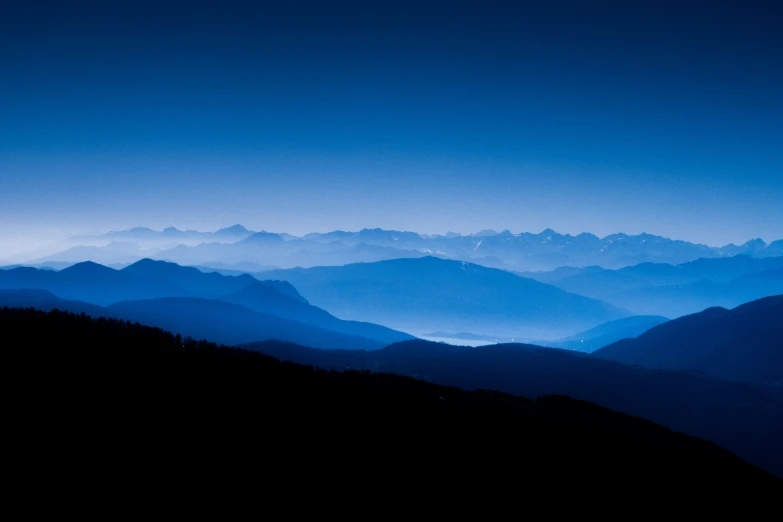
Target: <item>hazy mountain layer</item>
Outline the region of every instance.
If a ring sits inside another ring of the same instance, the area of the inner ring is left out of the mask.
[[[679,265],[645,263],[616,270],[609,270],[598,267],[572,268],[565,267],[548,272],[525,272],[520,274],[558,287],[567,291],[599,299],[643,315],[660,315],[675,317],[697,312],[712,306],[734,307],[759,298],[783,293],[783,256],[759,259],[743,255],[728,258],[714,259],[701,259]]]
[[[464,262],[426,257],[418,259],[405,259],[331,267],[269,271],[256,274],[260,279],[279,279],[291,282],[312,304],[328,309],[341,318],[375,322],[419,334],[440,330],[519,338],[524,337],[560,336],[586,329],[628,314],[605,303],[566,292],[553,286],[517,276],[509,272]]]
[[[667,321],[667,318],[659,316],[633,316],[609,322],[569,337],[553,341],[542,341],[536,344],[546,346],[590,353],[622,339],[634,338],[654,327]]]
[[[195,268],[157,261],[142,260],[121,270],[116,270],[93,263],[80,263],[58,272],[28,268],[22,268],[0,271],[0,289],[39,289],[48,290],[60,298],[86,302],[105,306],[121,301],[147,300],[145,308],[158,307],[157,301],[148,301],[163,298],[200,298],[191,302],[199,313],[205,305],[203,300],[218,300],[240,306],[248,310],[353,337],[367,338],[361,343],[352,342],[350,346],[370,348],[412,338],[411,336],[382,326],[361,322],[340,320],[327,312],[308,303],[291,284],[283,281],[261,281],[249,275],[231,276],[203,272]],[[243,336],[234,338],[206,329],[201,335],[226,343],[247,342],[257,339],[243,337],[253,334],[254,330],[245,328]],[[209,321],[217,322],[232,314],[224,308],[216,308],[216,316]],[[294,341],[297,333],[293,331],[278,339]],[[162,323],[169,329],[172,323]],[[264,338],[275,337],[270,332]],[[247,320],[252,320],[254,316],[246,316]]]

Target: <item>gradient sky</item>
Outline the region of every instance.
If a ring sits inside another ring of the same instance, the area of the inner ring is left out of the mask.
[[[379,227],[434,233],[488,229],[538,232],[548,227],[564,233],[647,232],[714,245],[783,238],[783,8],[779,2],[532,2],[384,2],[153,2],[0,2],[0,244],[10,248],[20,237],[140,226],[214,229],[240,222],[250,228],[293,233]]]

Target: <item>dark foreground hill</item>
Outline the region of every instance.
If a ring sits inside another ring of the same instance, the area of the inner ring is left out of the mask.
[[[751,462],[783,477],[783,399],[780,387],[762,388],[744,383],[726,381],[695,372],[656,370],[630,366],[573,351],[518,344],[501,344],[472,348],[418,340],[394,344],[377,351],[349,350],[320,350],[276,342],[254,343],[245,347],[285,360],[339,370],[347,368],[408,375],[442,385],[471,389],[489,388],[524,396],[563,395],[592,402],[616,411],[645,418],[675,430],[715,442]]]
[[[393,375],[351,371],[343,373],[322,371],[246,351],[221,348],[205,342],[185,342],[158,329],[55,312],[3,308],[0,313],[4,357],[13,374],[17,392],[27,400],[14,401],[8,430],[17,437],[12,446],[27,456],[16,480],[50,486],[58,493],[77,492],[75,498],[121,498],[123,503],[144,501],[156,495],[187,509],[180,492],[204,492],[200,504],[227,490],[232,493],[230,504],[251,498],[259,510],[288,499],[287,512],[338,504],[345,510],[383,510],[425,504],[445,515],[463,512],[468,505],[481,505],[485,515],[502,507],[548,508],[553,500],[600,491],[627,501],[644,499],[658,507],[676,502],[701,503],[700,490],[711,499],[699,512],[725,510],[732,502],[743,506],[743,513],[763,506],[782,490],[780,481],[713,444],[667,430],[652,423],[564,397],[545,397],[534,401],[494,391],[469,392]],[[568,502],[557,510],[583,508]]]

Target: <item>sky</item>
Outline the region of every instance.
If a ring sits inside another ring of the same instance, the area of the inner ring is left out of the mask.
[[[382,227],[427,233],[474,232],[484,229],[538,232],[548,227],[562,233],[650,233],[714,245],[783,238],[783,6],[775,2],[512,2],[484,1],[242,2],[218,1],[6,2],[0,3],[0,252],[20,249],[49,236],[143,226],[209,230],[240,223],[251,229],[293,233]]]

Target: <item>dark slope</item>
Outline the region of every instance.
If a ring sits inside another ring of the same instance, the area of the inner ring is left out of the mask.
[[[712,337],[715,333],[709,329],[729,314],[729,310],[719,307],[712,307],[698,313],[674,319],[664,326],[651,329],[639,339],[624,339],[596,351],[594,356],[629,364],[641,364],[658,368],[671,366],[682,368],[695,358],[699,357],[711,349],[711,345],[705,345],[701,339],[694,341],[694,335]]]
[[[122,270],[152,281],[160,281],[177,284],[182,290],[181,295],[218,299],[222,301],[238,304],[264,314],[272,315],[353,336],[368,337],[386,344],[411,339],[410,335],[374,324],[340,320],[322,309],[309,304],[288,281],[268,280],[260,281],[250,275],[226,276],[216,273],[205,273],[193,267],[185,267],[172,263],[145,259]]]
[[[728,513],[730,507],[753,517],[777,500],[782,483],[714,445],[664,429],[652,423],[564,397],[547,397],[533,401],[494,392],[468,392],[392,375],[324,372],[239,350],[220,349],[206,343],[183,344],[169,334],[148,328],[65,315],[16,310],[1,310],[0,329],[9,341],[3,353],[26,391],[27,404],[14,403],[9,413],[14,443],[26,456],[23,468],[9,470],[25,482],[46,470],[48,484],[59,485],[51,493],[68,497],[75,488],[119,505],[143,500],[149,492],[161,491],[166,504],[202,494],[196,506],[229,493],[236,500],[252,495],[254,503],[266,509],[285,500],[287,513],[336,506],[375,509],[386,505],[400,509],[436,508],[440,514],[452,516],[480,506],[483,516],[529,503],[531,509],[568,497],[558,510],[580,512],[585,505],[572,502],[596,494],[620,495],[624,512],[628,502],[644,501],[657,507],[698,507],[700,513]]]
[[[171,263],[143,259],[118,271],[93,262],[78,263],[58,272],[28,268],[17,268],[0,273],[0,288],[40,288],[49,290],[61,297],[77,299],[103,304],[124,300],[163,297],[192,297],[213,298],[234,292],[253,284],[266,284],[288,298],[303,301],[303,299],[290,284],[280,281],[261,282],[249,275],[227,276],[216,273],[206,273],[192,267],[184,267]]]
[[[0,307],[19,308],[34,308],[38,310],[49,311],[55,309],[66,311],[77,314],[85,313],[94,317],[117,317],[104,307],[84,302],[72,300],[65,300],[58,297],[46,290],[21,288],[23,289],[0,289]]]
[[[383,347],[384,343],[373,339],[347,335],[275,316],[259,313],[242,306],[221,301],[196,298],[161,298],[153,300],[122,301],[107,307],[110,312],[124,318],[196,338],[211,338],[224,344],[235,345],[259,340],[274,339],[287,341],[325,349],[378,349]]]
[[[54,309],[78,314],[83,313],[94,316],[129,320],[166,328],[186,336],[215,338],[226,344],[240,344],[259,340],[276,339],[281,341],[296,342],[327,349],[362,349],[373,350],[383,348],[384,342],[358,336],[351,336],[274,316],[257,313],[240,306],[219,301],[194,298],[164,298],[121,302],[107,307],[103,307],[80,301],[61,299],[47,291],[35,289],[0,290],[0,306],[34,308],[47,311]]]
[[[620,364],[577,352],[519,344],[495,345],[477,348],[459,347],[424,341],[411,341],[389,346],[377,352],[323,351],[277,343],[256,343],[245,347],[286,360],[333,369],[365,369],[403,374],[441,384],[473,389],[488,388],[529,396],[560,394],[590,401],[615,410],[649,419],[671,428],[716,442],[756,464],[783,475],[783,449],[778,442],[783,439],[783,397],[742,383],[731,383],[700,374],[668,371],[654,371]]]
[[[53,284],[57,277],[57,272],[53,270],[42,268],[41,269],[29,267],[21,267],[10,268],[0,271],[0,288],[8,289],[19,288],[45,288]]]
[[[303,303],[307,303],[307,301],[289,282],[276,280],[264,280],[263,283],[274,288],[279,292],[286,296],[301,302]]]
[[[730,310],[719,308],[711,308],[699,313],[683,317],[656,327],[635,339],[622,340],[595,352],[594,356],[626,363],[658,368],[691,369],[707,372],[726,379],[783,383],[783,294],[754,301]]]
[[[603,324],[591,329],[560,340],[547,342],[543,340],[540,344],[552,347],[590,353],[603,347],[623,339],[636,337],[654,327],[669,320],[663,316],[633,316],[620,319]]]
[[[176,285],[179,289],[177,296],[190,297],[214,298],[240,291],[252,285],[256,287],[264,285],[270,290],[265,294],[268,299],[284,302],[288,300],[276,294],[304,303],[308,303],[289,282],[268,280],[260,282],[250,275],[243,273],[232,275],[224,275],[214,271],[201,270],[195,267],[181,266],[171,262],[143,259],[125,268],[123,272],[130,273],[142,279]]]
[[[0,288],[12,289],[19,288],[35,288],[49,290],[60,298],[85,301],[100,305],[105,305],[124,299],[138,299],[159,297],[174,295],[180,291],[177,286],[165,281],[147,281],[132,274],[110,268],[91,262],[85,262],[76,264],[57,272],[27,268],[21,268],[0,272]]]
[[[291,282],[311,303],[326,308],[339,317],[385,324],[409,331],[468,331],[479,334],[508,336],[561,334],[578,331],[623,316],[623,312],[601,302],[565,292],[557,288],[504,271],[463,262],[427,257],[418,259],[401,259],[371,263],[361,263],[337,267],[321,267],[272,271],[256,274],[259,279],[281,279]]]
[[[131,274],[141,279],[154,282],[175,285],[179,290],[178,296],[187,296],[209,298],[237,291],[253,283],[255,279],[248,275],[240,275],[236,277],[225,276],[217,273],[205,273],[193,267],[185,267],[172,263],[143,259],[121,270],[125,273]]]

